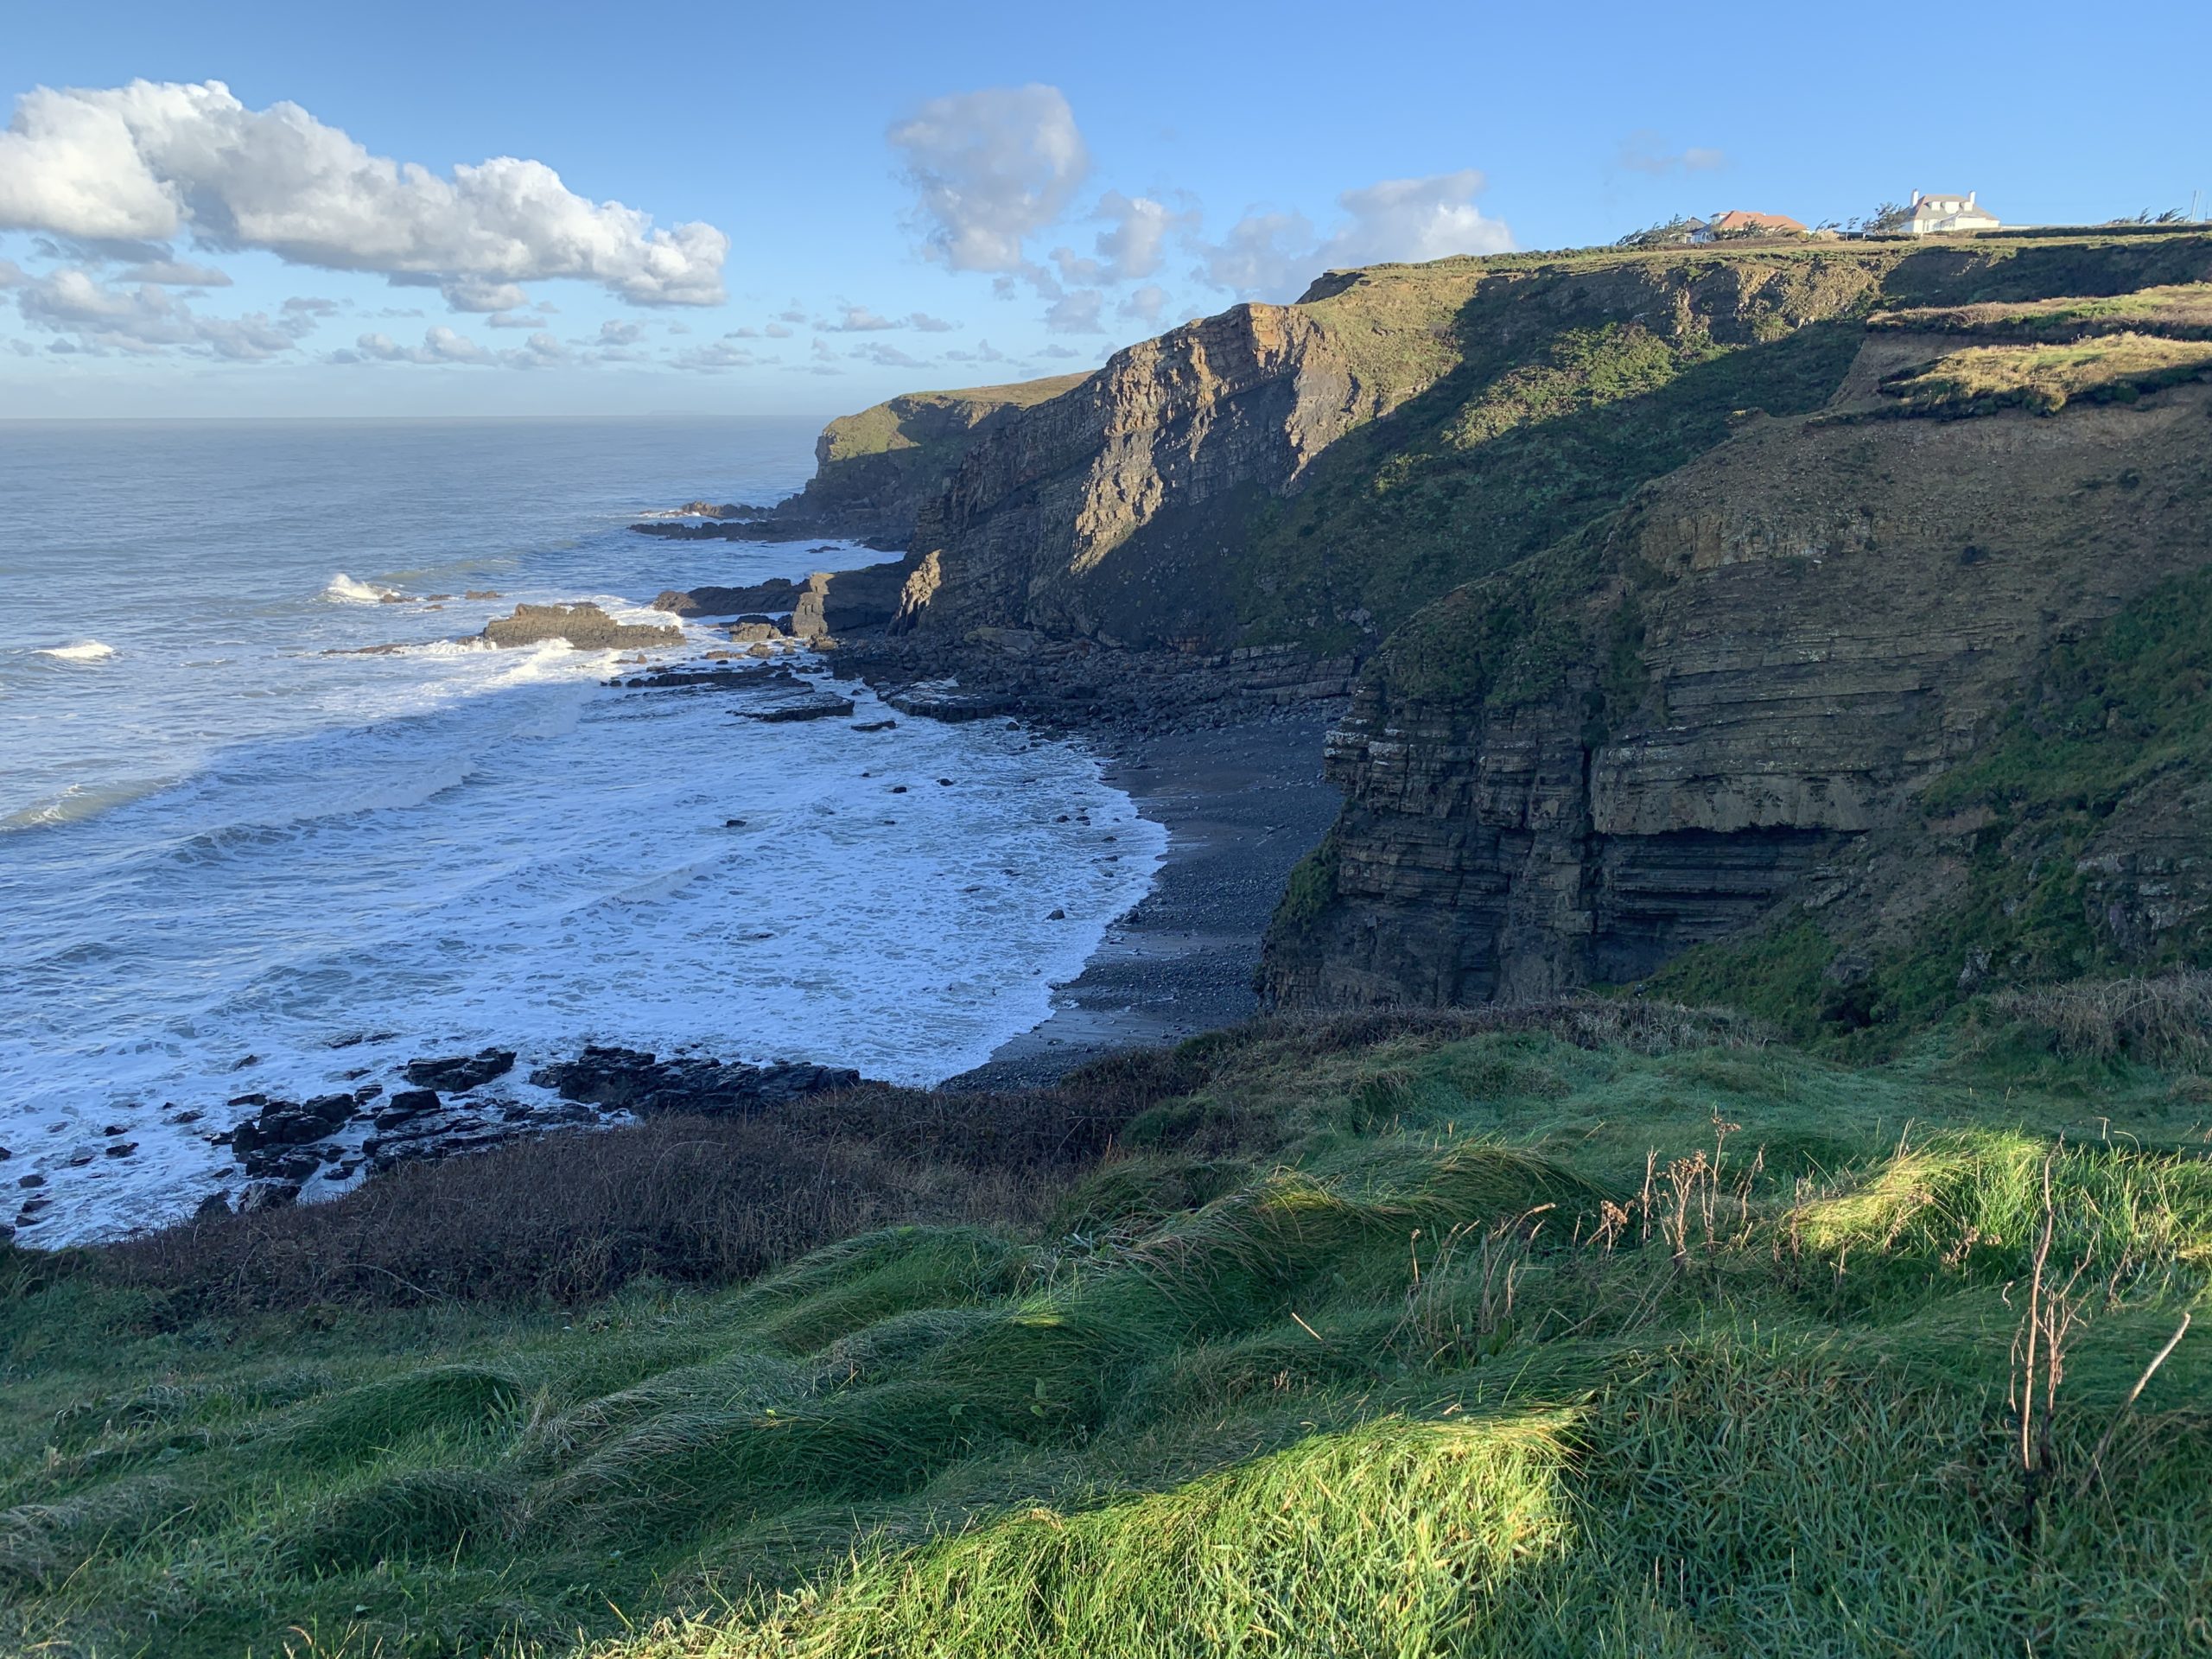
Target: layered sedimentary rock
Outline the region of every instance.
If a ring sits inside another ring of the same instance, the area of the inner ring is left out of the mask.
[[[895,561],[845,571],[812,573],[801,583],[781,578],[747,587],[710,587],[662,592],[654,601],[654,609],[682,616],[736,616],[749,613],[786,613],[790,634],[804,639],[884,626],[896,617],[912,564]]]
[[[918,506],[890,644],[871,646],[870,664],[963,707],[1099,706],[1224,694],[1240,663],[1264,664],[1270,697],[1327,698],[1367,677],[1330,757],[1350,799],[1338,829],[1293,881],[1265,969],[1274,995],[1291,1003],[1461,1002],[1641,977],[1693,945],[1815,918],[1839,974],[1885,951],[1942,955],[1963,983],[1988,950],[1929,932],[1948,911],[2052,906],[2051,868],[2101,950],[2156,960],[2208,914],[2193,808],[2207,788],[2187,767],[2104,791],[2066,822],[1941,803],[1941,782],[2012,731],[2071,641],[2206,560],[2201,328],[2212,238],[2189,228],[2119,234],[1510,256],[1331,274],[1294,306],[1243,305],[1122,351],[1082,384],[976,426],[941,491]]]
[[[1724,442],[1748,415],[1811,413],[1837,393],[1875,308],[2119,292],[2202,277],[2209,243],[2189,234],[2082,244],[1847,245],[1459,259],[1331,274],[1294,306],[1243,305],[1124,350],[1082,385],[979,432],[943,493],[918,514],[903,624],[955,637],[982,625],[1207,652],[1258,644],[1364,656],[1425,603],[1547,546],[1615,510],[1629,491]]]
[[[934,631],[1004,625],[1145,645],[1219,638],[1234,622],[1221,556],[1261,499],[1291,484],[1316,454],[1402,392],[1379,377],[1363,379],[1323,326],[1297,307],[1243,305],[1123,351],[1078,389],[1009,420],[974,445],[943,494],[921,510],[912,545],[921,567],[908,588],[907,620]]]
[[[2090,878],[2092,928],[2118,957],[2156,957],[2162,937],[2201,920],[2212,897],[2212,846],[2184,804],[2202,778],[2145,776],[2084,845],[1976,842],[1988,819],[1930,810],[1946,775],[1982,753],[2054,652],[2171,579],[2212,563],[2212,389],[2191,385],[2122,404],[1960,420],[1857,419],[1764,421],[1639,495],[1611,523],[1432,607],[1383,652],[1330,745],[1329,767],[1347,794],[1346,812],[1279,917],[1265,971],[1275,998],[1300,1004],[1457,1003],[1642,977],[1687,947],[1790,915],[1811,918],[1846,956],[1908,949],[1967,900],[1979,861],[2066,857]],[[1964,959],[1941,967],[1969,980],[1987,964]]]

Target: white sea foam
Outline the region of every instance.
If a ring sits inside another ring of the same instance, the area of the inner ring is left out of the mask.
[[[1145,893],[1164,840],[1077,751],[1003,727],[908,721],[868,734],[842,721],[770,727],[731,720],[726,698],[622,690],[550,673],[347,732],[269,745],[73,830],[77,842],[33,842],[12,904],[31,946],[0,987],[0,1138],[49,1179],[34,1241],[59,1243],[180,1215],[221,1181],[228,1155],[172,1122],[168,1105],[208,1112],[199,1129],[230,1128],[223,1101],[248,1090],[294,1099],[395,1078],[405,1059],[499,1045],[523,1051],[517,1075],[592,1042],[756,1061],[803,1056],[897,1082],[925,1084],[966,1069],[1049,1014],[1052,987],[1077,975],[1109,924]],[[130,1160],[72,1161],[117,1122],[143,1146]],[[86,868],[109,868],[109,906],[86,903]],[[366,1031],[399,1035],[333,1049],[334,1037]]]
[[[105,660],[117,655],[115,647],[95,639],[75,642],[68,645],[44,648],[35,652],[37,655],[70,663],[90,663]]]
[[[747,1060],[807,1058],[919,1084],[963,1071],[1049,1014],[1051,987],[1077,975],[1113,919],[1144,893],[1163,838],[1079,752],[990,722],[855,732],[849,721],[776,725],[731,719],[726,695],[612,689],[610,654],[547,645],[501,651],[464,638],[515,604],[597,600],[618,620],[668,623],[637,595],[859,563],[873,555],[632,537],[636,501],[683,499],[703,480],[730,494],[782,493],[804,475],[809,431],[794,429],[779,472],[724,473],[750,437],[531,424],[516,430],[308,434],[289,448],[257,438],[207,454],[166,434],[38,436],[36,524],[113,525],[116,551],[92,564],[69,534],[17,547],[26,629],[61,648],[96,613],[113,660],[0,653],[9,723],[1,794],[0,913],[9,919],[8,973],[0,974],[0,1135],[12,1176],[44,1175],[25,1240],[53,1245],[174,1219],[239,1174],[206,1138],[245,1114],[224,1103],[247,1092],[292,1099],[395,1080],[410,1058],[513,1046],[523,1059],[491,1092],[530,1101],[529,1070],[594,1041]],[[340,558],[425,592],[499,589],[499,601],[450,600],[435,619],[332,567]],[[180,488],[113,500],[119,443]],[[303,538],[283,502],[310,504],[328,533]],[[132,1156],[103,1157],[111,1125],[138,1144]]]
[[[395,594],[397,590],[359,581],[341,571],[334,575],[322,590],[322,598],[337,602],[353,604],[381,604],[388,595]]]

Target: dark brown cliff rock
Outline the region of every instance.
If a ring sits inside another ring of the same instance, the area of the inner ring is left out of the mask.
[[[1178,580],[1185,569],[1218,565],[1223,543],[1238,538],[1255,500],[1294,480],[1313,454],[1383,406],[1389,391],[1358,380],[1319,326],[1296,308],[1246,304],[1125,350],[1081,388],[1010,420],[974,445],[944,494],[921,511],[913,543],[925,574],[910,592],[907,619],[929,630],[1004,625],[1148,645],[1219,638],[1234,621],[1220,584]]]
[[[840,572],[815,572],[800,583],[779,577],[749,587],[713,587],[664,591],[655,599],[653,609],[681,616],[741,616],[750,613],[788,613],[790,634],[803,639],[883,626],[896,616],[913,565],[910,561],[893,561]]]
[[[973,443],[1020,411],[1046,402],[1082,384],[1087,375],[1075,373],[1008,385],[905,394],[830,423],[816,441],[816,474],[799,493],[770,507],[694,502],[677,511],[705,517],[703,524],[653,520],[632,526],[640,533],[683,539],[783,540],[835,537],[892,550],[905,550],[912,539],[918,512],[947,486],[953,472]]]
[[[1922,947],[1978,893],[1975,858],[2013,861],[2025,882],[2057,845],[2016,829],[2004,846],[1977,842],[1977,823],[1931,811],[1944,778],[1987,749],[2051,653],[2168,581],[2212,566],[2212,390],[2199,385],[2121,406],[1955,421],[1763,423],[1638,495],[1612,522],[1434,606],[1391,642],[1329,744],[1330,772],[1347,792],[1345,814],[1279,915],[1263,972],[1276,1000],[1298,1005],[1454,1004],[1640,978],[1693,944],[1796,918],[1812,919],[1832,945],[1876,958]],[[2092,894],[2091,933],[2118,958],[2145,958],[2212,903],[2212,844],[2187,804],[2209,794],[2203,778],[2166,772],[2123,792],[2084,845],[2063,852]],[[1939,971],[1971,980],[1980,969],[1963,952]]]
[[[2059,294],[2111,294],[2212,275],[2212,239],[2191,231],[2168,237],[2069,243],[1808,244],[1802,247],[1503,256],[1330,274],[1294,306],[1243,305],[1120,352],[1081,386],[979,430],[943,493],[918,513],[903,626],[957,636],[981,625],[1205,652],[1258,644],[1364,656],[1425,603],[1558,542],[1616,510],[1630,491],[1726,441],[1745,419],[1814,412],[1838,393],[1876,307],[2005,302]],[[1897,367],[1916,346],[1885,340]]]

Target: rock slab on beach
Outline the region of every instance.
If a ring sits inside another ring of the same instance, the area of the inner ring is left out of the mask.
[[[841,572],[814,572],[800,584],[779,577],[750,588],[710,587],[664,592],[654,601],[654,609],[684,616],[734,616],[743,621],[748,613],[789,613],[788,633],[801,639],[811,639],[888,625],[898,613],[910,569],[908,561],[895,561]]]

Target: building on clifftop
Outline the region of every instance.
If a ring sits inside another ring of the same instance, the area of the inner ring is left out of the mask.
[[[1808,226],[1788,216],[1732,209],[1719,214],[1693,236],[1693,240],[1700,243],[1758,236],[1808,235]]]
[[[1923,194],[1916,189],[1904,222],[1898,228],[1905,233],[1915,235],[1950,234],[1993,231],[2002,228],[1999,219],[1977,205],[1976,192],[1968,192],[1965,195]]]

